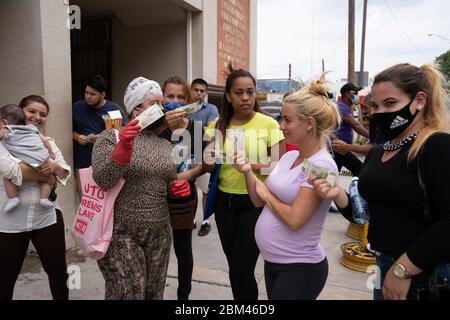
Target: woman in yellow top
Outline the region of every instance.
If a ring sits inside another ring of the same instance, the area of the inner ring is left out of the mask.
[[[277,122],[269,116],[262,114],[256,99],[256,81],[252,74],[242,69],[236,70],[229,66],[229,74],[226,81],[226,85],[218,123],[212,123],[208,131],[210,136],[215,136],[215,143],[208,148],[210,158],[223,154],[219,177],[219,181],[216,199],[215,217],[221,242],[229,267],[229,276],[234,300],[258,300],[258,289],[254,274],[255,267],[259,254],[254,235],[255,226],[262,208],[256,208],[250,199],[246,187],[244,175],[236,170],[232,164],[232,157],[235,152],[244,152],[251,162],[253,171],[259,179],[263,180],[269,175],[270,161],[277,161],[284,153],[284,138]],[[205,164],[204,169],[212,172],[213,166]],[[207,155],[205,161],[209,163]],[[238,138],[241,132],[242,139]],[[216,128],[213,135],[212,130]],[[245,131],[245,140],[243,137]]]

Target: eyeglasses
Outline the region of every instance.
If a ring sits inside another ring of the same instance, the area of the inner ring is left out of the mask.
[[[193,89],[194,92],[199,93],[206,93],[206,90],[202,89]]]

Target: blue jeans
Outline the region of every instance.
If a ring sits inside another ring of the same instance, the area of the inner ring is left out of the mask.
[[[380,286],[374,289],[374,300],[384,300],[381,288],[382,288],[384,281],[386,275],[389,270],[396,260],[392,257],[381,253],[377,253],[376,256],[377,264],[380,274]],[[407,296],[407,300],[417,300],[418,297],[417,292],[428,288],[428,275],[425,271],[419,275],[412,278],[411,285],[410,289]],[[446,284],[450,289],[450,263],[439,265],[438,272],[439,282]]]

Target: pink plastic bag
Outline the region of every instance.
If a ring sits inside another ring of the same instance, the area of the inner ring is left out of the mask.
[[[81,169],[79,171],[83,195],[78,209],[71,232],[72,237],[76,244],[91,258],[95,260],[101,260],[105,255],[112,237],[113,225],[114,203],[125,181],[122,178],[113,189],[105,190],[97,186],[92,177],[92,167],[89,168]]]

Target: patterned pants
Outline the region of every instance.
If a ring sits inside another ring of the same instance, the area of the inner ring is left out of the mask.
[[[105,280],[105,300],[162,300],[164,292],[169,261],[172,236],[170,221],[161,223],[155,223],[148,227],[145,231],[132,236],[127,234],[113,232],[113,237],[106,255],[103,259],[97,262]]]

